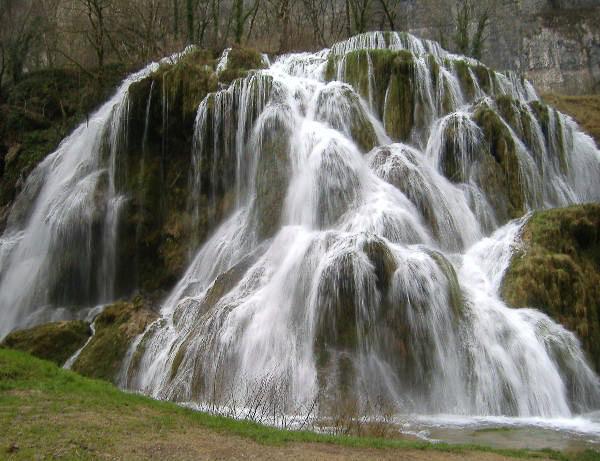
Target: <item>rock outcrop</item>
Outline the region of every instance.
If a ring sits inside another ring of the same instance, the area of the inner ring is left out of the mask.
[[[595,204],[536,212],[526,224],[522,232],[522,245],[513,258],[503,281],[502,290],[503,298],[513,307],[531,307],[541,310],[570,330],[576,332],[596,369],[600,371],[600,205]]]

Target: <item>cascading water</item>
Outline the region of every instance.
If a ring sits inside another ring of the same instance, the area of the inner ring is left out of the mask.
[[[490,203],[489,192],[481,186],[483,131],[473,119],[477,110],[497,111],[494,96],[508,95],[524,105],[538,99],[529,84],[512,75],[490,73],[485,92],[478,83],[471,97],[464,94],[456,69],[459,58],[446,53],[434,44],[403,35],[373,33],[360,36],[320,53],[282,56],[272,66],[204,100],[198,112],[194,162],[222,154],[235,164],[236,212],[220,226],[198,252],[185,275],[163,305],[162,316],[136,345],[142,361],[123,374],[123,385],[161,398],[242,406],[257,397],[248,389],[268,389],[285,411],[294,412],[318,398],[325,412],[328,400],[384,400],[398,412],[557,417],[595,408],[600,404],[599,380],[587,365],[575,337],[538,311],[509,309],[498,297],[499,285],[521,222],[512,222],[486,239],[484,235],[505,220]],[[527,209],[560,205],[599,198],[599,154],[567,117],[551,112],[560,120],[561,142],[579,145],[568,158],[568,165],[556,166],[561,147],[547,143],[537,119],[528,112],[533,144],[528,147],[504,121],[503,125],[515,142],[517,175]],[[408,50],[417,63],[414,67],[415,97],[423,116],[409,134],[415,146],[393,143],[392,88],[386,88],[384,102],[374,94],[379,85],[370,54],[358,55],[367,62],[363,95],[355,91],[349,62],[365,49]],[[449,135],[457,166],[453,182],[444,177]],[[570,354],[570,369],[561,369],[554,354]],[[261,232],[272,208],[277,210],[271,232]],[[222,107],[233,90],[241,102]],[[326,82],[327,68],[333,65],[337,81]],[[251,83],[259,78],[269,81],[257,90]],[[268,188],[282,188],[275,200]],[[232,119],[230,107],[237,107],[237,120]],[[209,124],[213,137],[206,143]]]
[[[58,149],[37,166],[31,174],[11,210],[5,232],[0,239],[0,338],[15,329],[50,321],[84,317],[100,303],[114,301],[115,269],[118,242],[117,234],[120,212],[127,197],[116,189],[116,178],[120,155],[126,147],[128,109],[129,105],[128,92],[131,85],[156,71],[159,64],[154,62],[127,78],[112,97],[61,143]],[[186,51],[164,59],[170,61],[177,60]]]
[[[115,167],[123,138],[124,120],[127,110],[127,91],[131,83],[144,77],[155,69],[157,65],[151,65],[127,79],[112,98],[61,143],[57,151],[46,158],[32,173],[11,211],[7,228],[1,239],[2,255],[0,262],[0,337],[15,328],[74,316],[68,309],[73,306],[93,306],[99,302],[110,301],[113,296],[114,264],[116,239],[115,230],[123,197],[116,194],[114,178]],[[91,242],[101,241],[100,249]],[[57,274],[63,275],[61,280],[55,280]]]
[[[566,417],[600,407],[600,381],[587,364],[576,337],[537,310],[508,308],[499,297],[499,287],[522,222],[509,220],[530,210],[600,199],[600,152],[569,118],[550,109],[545,116],[530,85],[515,76],[484,71],[479,63],[448,54],[437,45],[405,34],[368,33],[336,45],[330,50],[279,57],[270,67],[233,82],[229,88],[208,95],[199,106],[195,124],[188,209],[197,221],[200,190],[233,190],[236,207],[197,251],[187,270],[161,307],[161,317],[133,344],[120,376],[122,386],[162,398],[213,405],[246,407],[276,401],[281,413],[300,413],[316,405],[324,416],[344,402],[354,402],[365,412],[376,412],[370,403],[378,400],[397,413]],[[126,83],[116,97],[99,111],[90,128],[81,127],[37,169],[19,201],[35,201],[31,213],[10,225],[1,242],[1,334],[24,322],[33,309],[51,301],[33,288],[45,285],[66,230],[82,238],[77,251],[85,254],[90,234],[69,224],[68,216],[78,216],[77,226],[92,227],[95,184],[111,169],[98,159],[100,149],[87,150],[90,160],[74,155],[77,148],[93,138],[98,145],[110,115],[126,110]],[[109,192],[112,202],[101,209],[118,216],[118,196]],[[209,184],[203,184],[203,165],[211,165]],[[105,238],[113,220],[104,219]],[[53,189],[69,192],[66,199]]]

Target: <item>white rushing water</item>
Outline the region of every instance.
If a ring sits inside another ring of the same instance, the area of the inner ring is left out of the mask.
[[[526,145],[510,125],[526,210],[600,199],[600,152],[568,117],[551,110],[551,129],[545,132],[528,104],[538,99],[530,85],[513,75],[493,74],[484,89],[473,76],[473,94],[467,95],[458,78],[459,57],[444,52],[438,45],[406,35],[369,33],[333,46],[332,50],[281,56],[268,68],[254,73],[209,96],[199,105],[195,126],[190,182],[194,194],[188,200],[197,220],[203,161],[214,166],[217,158],[235,165],[233,176],[221,177],[215,165],[209,188],[232,187],[237,208],[196,252],[186,272],[161,306],[161,316],[133,345],[120,376],[122,386],[158,397],[222,408],[241,408],[280,414],[302,414],[316,407],[323,415],[353,401],[364,414],[387,410],[402,414],[565,418],[600,407],[600,382],[587,363],[576,337],[536,309],[509,309],[499,297],[499,288],[523,221],[508,221],[493,205],[495,198],[482,184],[484,133],[472,118],[481,107],[497,112],[494,96],[510,95],[528,115],[532,141]],[[1,241],[0,335],[29,320],[50,301],[37,289],[44,287],[65,233],[82,235],[78,253],[84,255],[90,238],[83,229],[74,234],[73,226],[85,228],[93,218],[93,186],[112,164],[99,162],[100,149],[84,147],[100,143],[104,130],[111,129],[110,155],[118,155],[118,119],[126,108],[127,81],[116,95],[36,170],[20,200],[36,203],[29,213],[10,226]],[[413,82],[419,119],[404,144],[391,133],[392,86],[382,90],[369,53],[363,94],[351,85],[347,64],[357,49],[410,50],[415,60]],[[104,204],[104,240],[100,279],[107,279],[114,256],[114,222],[118,219],[119,197],[114,197],[109,179]],[[451,143],[456,154],[456,178],[445,177],[445,149]],[[376,147],[369,151],[356,137],[357,125]],[[334,57],[336,81],[326,82],[328,59]],[[108,280],[100,292],[102,302],[111,296]],[[148,69],[127,80],[143,78]],[[82,263],[84,274],[96,273]]]

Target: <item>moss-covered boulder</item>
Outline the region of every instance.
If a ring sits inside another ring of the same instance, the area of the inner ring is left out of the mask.
[[[444,230],[439,225],[451,222],[450,216],[446,216],[444,223],[438,223],[434,200],[440,201],[437,195],[442,193],[430,185],[431,179],[424,174],[418,157],[420,153],[404,145],[396,145],[395,147],[385,146],[379,147],[370,153],[369,164],[376,174],[400,190],[417,208],[435,236],[440,238]]]
[[[85,344],[91,333],[91,331],[88,323],[83,321],[64,321],[45,324],[28,329],[15,331],[11,333],[2,341],[1,346],[24,351],[37,357],[49,360],[61,366],[78,350]]]
[[[190,249],[192,219],[188,207],[190,188],[189,176],[195,119],[198,105],[209,93],[217,89],[218,83],[214,70],[215,61],[211,54],[200,49],[185,54],[179,62],[162,64],[156,72],[131,86],[129,92],[129,112],[126,150],[119,156],[117,188],[128,197],[120,218],[117,276],[117,296],[126,296],[135,288],[151,291],[168,289],[174,284],[185,268]],[[209,230],[208,225],[195,237],[201,242]]]
[[[340,78],[351,85],[366,100],[370,102],[375,113],[381,119],[388,134],[395,140],[408,140],[414,127],[418,125],[419,99],[417,92],[415,78],[415,59],[412,53],[403,50],[395,51],[380,49],[374,50],[358,50],[343,56],[332,54],[329,58],[325,75],[327,80],[334,80]]]
[[[498,218],[501,221],[522,216],[526,209],[526,187],[528,187],[521,173],[519,156],[517,150],[518,146],[507,125],[497,112],[484,103],[479,106],[473,115],[473,119],[482,131],[484,142],[482,147],[485,151],[481,156],[481,161],[477,181],[495,210]]]
[[[219,81],[224,84],[230,84],[233,80],[244,77],[252,70],[267,68],[262,56],[257,50],[236,45],[227,51],[227,59],[225,67],[218,73]]]
[[[149,301],[140,296],[136,296],[132,301],[119,301],[105,308],[101,314],[94,321],[95,334],[80,354],[72,366],[73,370],[90,377],[114,381],[117,377],[128,349],[133,339],[138,335],[144,332],[147,326],[158,317],[156,312],[150,308]]]
[[[344,132],[348,137],[352,138],[358,147],[364,152],[368,152],[378,144],[377,136],[374,128],[365,109],[362,105],[358,95],[350,86],[336,82],[332,82],[325,87],[319,94],[317,98],[317,110],[315,116],[317,120],[327,123],[334,129]]]
[[[505,301],[513,307],[533,307],[541,310],[570,330],[576,333],[581,340],[591,362],[600,372],[600,204],[589,204],[545,211],[535,213],[525,225],[522,234],[522,247],[514,256],[504,278],[501,292]]]
[[[289,182],[290,160],[289,156],[291,131],[284,115],[274,112],[272,116],[262,121],[260,134],[258,138],[257,152],[258,158],[256,169],[255,190],[254,218],[258,236],[261,240],[273,236],[279,227]]]

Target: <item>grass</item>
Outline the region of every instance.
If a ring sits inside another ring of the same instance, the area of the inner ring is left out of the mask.
[[[126,459],[145,458],[149,454],[143,452],[143,448],[156,441],[179,440],[179,445],[170,446],[171,454],[177,457],[182,445],[196,441],[194,430],[208,431],[224,436],[241,438],[241,442],[234,440],[236,449],[249,440],[268,446],[284,446],[289,443],[327,443],[347,447],[400,449],[460,453],[475,451],[494,453],[514,458],[531,459],[539,458],[576,461],[593,459],[598,453],[586,452],[575,455],[568,455],[552,451],[501,450],[465,445],[431,444],[419,441],[331,436],[307,432],[284,431],[250,422],[230,419],[189,410],[169,402],[153,400],[144,396],[122,392],[107,382],[89,379],[22,352],[0,348],[0,459],[30,459],[35,458],[91,459],[120,456]]]
[[[600,146],[600,94],[573,96],[569,96],[557,94],[544,94],[542,97],[543,101],[562,112],[571,116],[582,128],[587,133],[595,139],[597,146]]]

